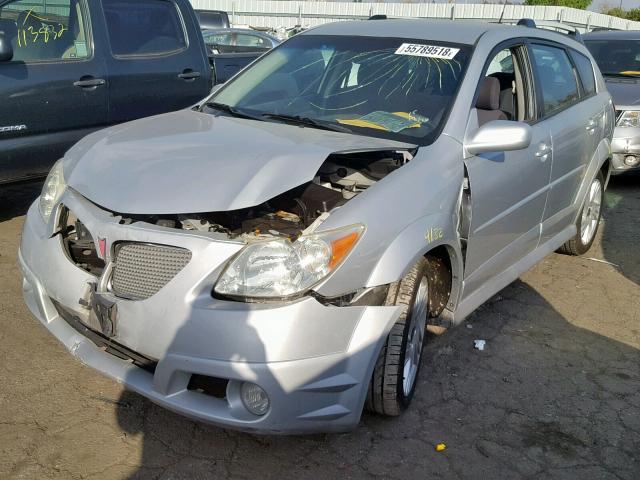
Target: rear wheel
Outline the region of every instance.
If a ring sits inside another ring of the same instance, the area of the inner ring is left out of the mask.
[[[600,221],[604,196],[604,179],[601,171],[593,180],[587,192],[586,198],[576,224],[577,230],[576,235],[559,249],[560,252],[571,255],[581,255],[587,252],[590,248],[594,241]]]
[[[392,328],[376,362],[365,406],[370,411],[389,416],[397,416],[408,406],[413,396],[418,376],[424,343],[429,304],[428,262],[422,258],[402,280],[391,285],[384,305],[401,306],[402,313]]]

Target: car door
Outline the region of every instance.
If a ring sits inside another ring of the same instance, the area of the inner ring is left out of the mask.
[[[602,113],[601,105],[587,99],[581,100],[579,82],[576,70],[566,48],[558,44],[536,42],[530,45],[531,58],[535,73],[540,112],[552,131],[552,166],[548,199],[543,218],[542,242],[550,239],[569,225],[576,212],[576,196],[595,148],[594,144],[598,122],[598,114]]]
[[[202,40],[194,35],[201,35],[193,14],[186,9],[185,3],[172,0],[101,0],[111,53],[107,61],[109,71],[110,121],[116,123],[184,108],[194,104],[210,91],[210,79],[209,66]]]
[[[69,147],[87,133],[107,123],[108,94],[103,59],[93,47],[92,20],[86,0],[60,0],[54,3],[44,0],[0,0],[0,28],[10,40],[13,50],[13,59],[0,63],[0,182],[14,180],[45,173],[56,159],[60,158]]]
[[[532,138],[529,147],[521,150],[493,152],[472,156],[464,161],[469,183],[467,192],[471,206],[471,215],[466,246],[465,275],[463,296],[467,297],[484,285],[486,281],[497,276],[535,249],[539,242],[540,226],[546,201],[551,168],[550,131],[546,121],[537,121],[534,90],[527,50],[523,44],[516,43],[501,47],[491,55],[483,77],[493,77],[500,86],[499,99],[499,109],[491,108],[486,100],[480,105],[480,96],[471,114],[467,133],[467,137],[478,129],[484,117],[530,123]]]

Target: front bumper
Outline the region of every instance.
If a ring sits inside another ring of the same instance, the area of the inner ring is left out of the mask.
[[[335,307],[322,305],[312,297],[281,304],[254,304],[215,300],[210,294],[214,279],[237,247],[205,237],[143,224],[123,225],[69,189],[61,201],[82,220],[92,234],[113,242],[120,239],[185,247],[193,251],[192,261],[154,296],[140,301],[117,299],[118,323],[114,341],[156,362],[152,370],[142,368],[106,352],[68,323],[55,307],[56,302],[82,321],[89,313],[79,302],[94,277],[79,268],[65,255],[59,236],[51,236],[34,203],[25,223],[18,260],[24,276],[23,288],[26,304],[43,325],[80,361],[166,408],[194,419],[225,427],[264,433],[306,433],[350,430],[358,424],[373,367],[382,343],[400,312],[396,307],[366,306]],[[256,383],[266,391],[270,400],[270,410],[263,416],[252,415],[240,401],[240,385],[246,381]],[[220,398],[187,388],[193,374],[227,380],[226,397]]]
[[[625,163],[625,157],[631,155],[636,157],[640,160],[640,128],[628,127],[615,127],[614,136],[612,140],[612,174],[619,174],[627,171],[640,169],[640,161],[635,166],[630,166]]]

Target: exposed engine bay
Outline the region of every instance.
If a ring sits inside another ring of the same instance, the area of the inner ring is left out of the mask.
[[[140,222],[145,222],[167,228],[204,232],[222,239],[239,239],[247,241],[263,238],[284,237],[295,239],[305,231],[310,232],[329,215],[329,211],[340,207],[359,194],[412,160],[414,152],[403,151],[370,151],[332,154],[323,163],[312,181],[285,192],[260,205],[240,210],[180,215],[133,215],[114,213],[124,225]],[[99,277],[105,266],[105,262],[98,254],[94,239],[82,222],[72,212],[65,208],[59,220],[59,229],[65,250],[71,261],[84,270]]]
[[[330,211],[343,205],[362,192],[407,163],[413,158],[412,152],[404,151],[366,151],[368,152],[338,153],[330,155],[322,165],[312,181],[281,194],[264,203],[257,206],[239,210],[182,215],[158,215],[154,216],[124,215],[120,223],[128,224],[138,221],[143,221],[165,227],[219,234],[228,239],[240,237],[248,240],[252,238],[280,236],[295,238],[318,222],[322,221]]]

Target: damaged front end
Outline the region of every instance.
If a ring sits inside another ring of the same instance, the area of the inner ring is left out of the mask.
[[[377,150],[331,154],[320,167],[311,181],[282,193],[259,205],[236,210],[187,214],[146,215],[111,212],[120,225],[151,224],[157,227],[194,233],[218,240],[243,243],[245,247],[229,262],[221,274],[213,290],[213,296],[248,301],[269,301],[290,299],[304,294],[326,278],[349,254],[365,231],[365,225],[357,224],[322,232],[320,226],[333,210],[343,207],[352,199],[407,163],[413,158],[410,150]],[[105,268],[105,252],[99,252],[92,234],[72,212],[63,208],[59,226],[67,257],[79,267],[100,278]],[[379,288],[365,291],[350,292],[337,298],[321,299],[325,303],[343,305],[366,301],[378,301],[382,292]],[[113,246],[114,272],[110,290],[117,295],[132,299],[148,298],[150,292],[118,292],[119,260],[126,252],[117,244]],[[170,254],[179,256],[179,251]]]
[[[159,226],[184,230],[210,233],[217,238],[232,240],[237,239],[244,242],[277,237],[284,237],[294,240],[302,234],[314,231],[321,222],[333,209],[343,206],[350,200],[411,160],[412,156],[410,151],[385,150],[330,154],[311,181],[278,195],[264,203],[252,207],[229,211],[180,214],[131,215],[120,213],[122,224],[129,224],[141,221]]]

